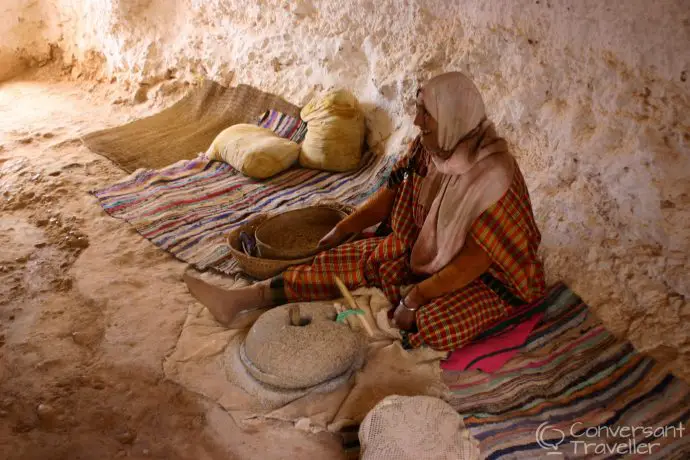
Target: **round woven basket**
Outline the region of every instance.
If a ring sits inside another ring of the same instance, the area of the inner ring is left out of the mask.
[[[264,221],[256,227],[255,236],[260,257],[286,260],[302,258],[312,256],[321,251],[330,248],[324,247],[318,248],[318,242],[344,218],[348,215],[345,211],[329,206],[313,206],[289,211],[274,215]]]
[[[245,232],[251,235],[255,234],[258,227],[269,219],[276,215],[260,214],[254,218],[232,231],[227,237],[227,241],[231,255],[235,258],[243,272],[257,279],[261,280],[270,278],[281,273],[291,266],[296,265],[307,264],[311,262],[316,254],[304,257],[289,259],[278,259],[250,256],[243,251],[240,241],[240,233]],[[344,205],[327,203],[329,204],[320,204],[314,207],[320,208],[325,207],[343,212],[346,216],[354,212],[354,208]],[[357,235],[353,235],[346,241],[351,241],[355,239]],[[324,250],[329,248],[320,248],[319,251]]]

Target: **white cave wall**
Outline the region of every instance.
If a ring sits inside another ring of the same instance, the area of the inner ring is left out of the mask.
[[[683,375],[690,375],[690,336],[684,323],[690,320],[688,262],[690,250],[690,98],[689,92],[690,6],[686,0],[600,2],[591,0],[365,0],[361,1],[213,0],[42,0],[61,33],[47,38],[58,43],[67,62],[85,68],[96,64],[122,82],[154,81],[172,68],[178,80],[191,81],[204,74],[226,84],[247,83],[281,94],[297,104],[305,103],[315,91],[337,85],[353,89],[366,108],[371,143],[381,152],[396,153],[414,132],[411,122],[412,101],[418,82],[441,71],[460,69],[474,78],[484,93],[491,116],[512,145],[528,181],[537,218],[543,232],[543,253],[551,279],[564,279],[586,299],[614,332],[630,337],[637,347],[672,363]]]
[[[53,8],[48,2],[20,0],[0,0],[0,82],[18,75],[28,67],[42,65],[52,59],[53,53],[50,44],[56,42],[59,37],[60,26]]]

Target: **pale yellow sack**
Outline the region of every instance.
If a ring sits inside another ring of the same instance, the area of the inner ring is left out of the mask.
[[[357,168],[361,159],[361,153],[365,132],[365,121],[356,98],[348,92],[343,90],[334,90],[315,98],[301,110],[301,119],[307,123],[307,131],[299,158],[300,164],[304,167],[336,172],[350,171]]]
[[[207,157],[213,160],[226,162],[245,175],[253,178],[262,179],[270,177],[287,169],[296,162],[299,156],[300,146],[295,142],[279,137],[272,130],[249,124],[238,124],[230,127],[221,132],[215,139],[207,152]]]

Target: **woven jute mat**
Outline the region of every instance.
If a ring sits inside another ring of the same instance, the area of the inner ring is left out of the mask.
[[[139,168],[158,169],[184,159],[190,159],[207,150],[216,135],[229,126],[240,123],[255,123],[260,115],[270,109],[276,110],[298,118],[300,108],[275,95],[266,93],[247,85],[240,85],[228,88],[209,80],[205,80],[177,103],[155,115],[117,127],[91,133],[82,137],[83,142],[93,151],[108,158],[125,171],[132,172]]]

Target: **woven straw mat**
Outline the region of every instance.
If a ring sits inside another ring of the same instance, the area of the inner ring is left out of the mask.
[[[206,79],[200,86],[193,89],[179,102],[155,115],[117,127],[87,134],[81,139],[91,150],[108,158],[125,171],[130,172],[140,168],[151,169],[158,169],[184,159],[190,159],[207,150],[216,135],[229,126],[240,123],[254,123],[263,112],[273,109],[299,118],[300,109],[277,96],[263,92],[253,87],[246,85],[228,88]]]

